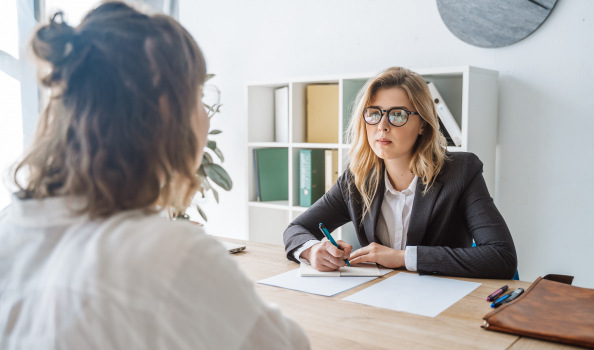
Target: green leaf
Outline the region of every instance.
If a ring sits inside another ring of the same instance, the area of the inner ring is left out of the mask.
[[[219,203],[219,195],[217,191],[213,188],[211,188],[212,191],[214,196],[217,203]]]
[[[227,172],[218,164],[204,164],[205,170],[208,177],[220,187],[227,191],[231,190],[233,184],[231,179]]]
[[[196,207],[199,213],[204,220],[207,221],[207,217],[206,215],[198,205],[196,205]]]
[[[223,132],[220,130],[216,130],[216,129],[211,131],[207,134],[214,135],[219,134]]]
[[[209,164],[204,162],[203,161],[197,171],[197,175],[203,178],[206,178],[207,176],[207,175],[204,169],[205,164]]]
[[[203,188],[207,191],[212,189],[212,186],[208,180],[208,178],[204,178],[201,184]]]
[[[206,82],[215,76],[215,74],[206,74],[205,81],[203,82]]]
[[[209,153],[205,152],[203,154],[203,163],[205,160],[209,163],[213,163],[213,159],[211,155]]]
[[[214,151],[217,147],[217,146],[216,142],[211,140],[207,140],[207,144],[206,147],[207,147]]]
[[[220,112],[220,108],[222,105],[223,104],[218,104],[220,105],[209,106],[209,111],[208,115],[209,119],[213,117],[214,117],[215,114]]]
[[[223,161],[224,163],[224,157],[222,151],[219,150],[221,149],[216,148],[213,150],[216,155],[218,156],[222,163]]]

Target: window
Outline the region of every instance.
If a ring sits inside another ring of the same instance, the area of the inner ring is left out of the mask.
[[[3,183],[0,187],[0,210],[10,203],[10,193],[4,184],[9,182],[8,173],[8,169],[19,157],[23,151],[23,132],[21,102],[21,89],[20,82],[16,79],[1,71],[0,72],[0,167],[2,174]]]
[[[2,2],[2,7],[0,11],[0,34],[0,50],[10,55],[15,59],[19,59],[18,36],[17,9],[17,0],[8,0]]]

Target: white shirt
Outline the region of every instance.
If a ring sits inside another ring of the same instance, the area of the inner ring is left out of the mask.
[[[91,220],[85,216],[72,216],[65,199],[20,200],[13,196],[13,203],[0,213],[0,349],[280,349],[309,349],[308,339],[300,326],[282,314],[278,308],[265,304],[256,293],[253,284],[240,270],[223,246],[191,223],[179,221],[170,222],[156,215],[146,214],[139,210],[121,212],[106,219]]]
[[[405,266],[408,271],[417,271],[417,246],[406,246],[406,240],[414,199],[418,178],[416,175],[408,188],[401,192],[394,189],[389,180],[388,174],[386,169],[384,176],[385,182],[385,191],[378,222],[376,228],[377,235],[383,245],[400,250],[405,250]],[[300,247],[294,253],[294,257],[298,260],[305,263],[310,263],[305,259],[300,257],[302,252],[321,241],[315,240],[309,240]]]

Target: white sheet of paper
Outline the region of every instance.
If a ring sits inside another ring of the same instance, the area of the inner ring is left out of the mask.
[[[481,285],[478,283],[427,276],[420,276],[416,274],[399,273],[391,277],[342,300],[398,311],[406,312],[431,317],[436,316]]]
[[[300,275],[303,277],[373,277],[371,276],[378,277],[383,275],[380,271],[378,267],[375,263],[365,263],[357,264],[353,266],[349,267],[347,266],[339,268],[339,270],[335,271],[325,272],[319,271],[314,268],[310,265],[305,263],[301,263],[300,268]]]
[[[262,280],[258,281],[257,283],[273,286],[325,296],[333,296],[373,280],[378,277],[351,277],[347,278],[335,277],[318,277],[314,278],[308,277],[301,277],[299,269],[295,269],[285,273]]]

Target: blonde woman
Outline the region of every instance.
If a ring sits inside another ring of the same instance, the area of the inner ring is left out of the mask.
[[[481,161],[472,153],[450,153],[446,151],[446,142],[439,130],[438,118],[426,83],[421,76],[405,68],[395,67],[385,70],[369,80],[359,93],[349,127],[349,135],[352,142],[348,169],[338,180],[331,190],[288,226],[283,236],[288,259],[309,263],[319,271],[330,271],[346,265],[342,259],[348,259],[350,263],[373,262],[392,268],[403,268],[423,274],[484,278],[511,279],[516,272],[517,260],[513,240],[503,218],[493,203],[483,178]],[[340,250],[326,242],[319,242],[323,237],[317,226],[322,222],[331,231],[350,221],[353,222],[361,248],[353,252],[350,244],[339,240]],[[471,247],[474,239],[477,247]]]
[[[156,214],[159,208],[187,204],[200,184],[195,176],[203,154],[209,122],[200,98],[206,72],[204,58],[194,39],[172,18],[162,15],[145,15],[120,2],[106,2],[90,12],[78,27],[72,28],[62,21],[59,14],[35,32],[32,42],[34,54],[48,66],[41,69],[44,85],[52,90],[51,101],[41,118],[36,139],[17,169],[29,175],[10,206],[0,213],[0,349],[309,349],[308,341],[301,327],[274,307],[265,304],[256,293],[253,284],[240,270],[223,246],[186,221],[168,221]]]

